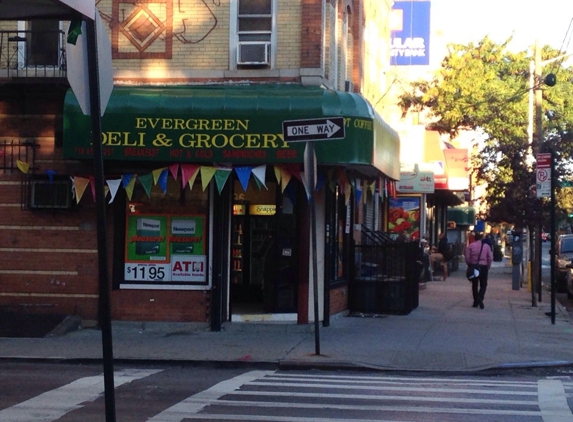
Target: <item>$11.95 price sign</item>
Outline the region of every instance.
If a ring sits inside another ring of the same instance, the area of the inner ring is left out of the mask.
[[[165,281],[170,279],[171,271],[170,264],[142,263],[133,263],[125,266],[125,270],[124,277],[126,281]]]

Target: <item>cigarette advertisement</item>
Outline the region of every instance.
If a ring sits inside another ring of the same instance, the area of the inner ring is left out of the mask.
[[[206,283],[205,229],[205,216],[150,215],[146,214],[128,214],[126,224],[126,234],[124,280],[128,282],[159,283]]]

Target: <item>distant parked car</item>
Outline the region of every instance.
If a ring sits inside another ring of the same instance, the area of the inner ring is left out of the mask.
[[[544,242],[549,241],[551,238],[549,233],[542,232],[541,235],[541,240]]]
[[[556,289],[560,292],[568,292],[569,290],[568,284],[572,282],[567,280],[572,278],[571,277],[570,273],[573,269],[567,266],[572,263],[573,257],[573,234],[565,234],[563,235],[559,235],[557,239],[555,259],[556,281]]]

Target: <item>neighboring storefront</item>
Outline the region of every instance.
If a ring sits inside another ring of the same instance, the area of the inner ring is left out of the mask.
[[[102,120],[102,134],[108,201],[112,217],[113,261],[113,305],[122,309],[121,318],[162,319],[157,311],[158,301],[172,313],[188,320],[187,308],[194,308],[193,318],[210,322],[214,329],[227,320],[269,319],[308,322],[311,308],[308,207],[302,166],[305,143],[285,143],[282,134],[282,121],[328,117],[344,117],[345,139],[317,141],[314,145],[318,164],[317,201],[318,251],[321,311],[328,315],[348,306],[333,299],[348,273],[352,234],[349,180],[360,178],[376,182],[399,179],[399,138],[359,94],[290,85],[218,86],[184,87],[115,87]],[[82,113],[71,91],[66,97],[64,113],[64,158],[78,160],[91,160],[90,118]],[[88,170],[84,175],[72,175],[77,193],[86,195],[91,175]],[[145,291],[158,292],[151,305],[138,300]]]

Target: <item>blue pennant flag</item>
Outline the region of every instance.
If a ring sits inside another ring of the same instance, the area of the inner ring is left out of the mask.
[[[252,167],[250,166],[246,166],[244,167],[237,167],[236,166],[235,171],[238,177],[242,187],[245,192],[247,191],[250,177],[252,171]]]

